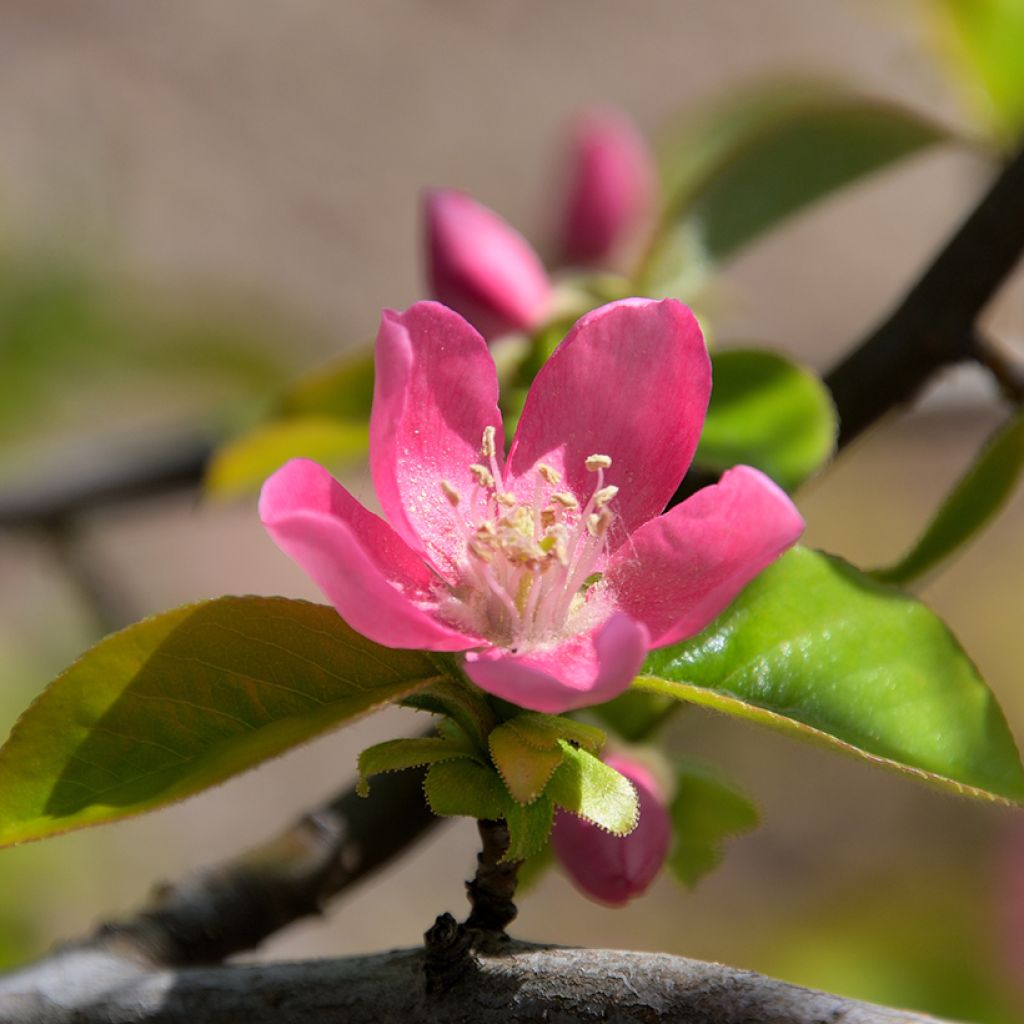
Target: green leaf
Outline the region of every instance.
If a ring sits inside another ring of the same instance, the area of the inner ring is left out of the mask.
[[[603,748],[606,738],[605,733],[600,729],[569,718],[535,712],[526,712],[517,715],[505,724],[511,728],[515,729],[522,742],[538,749],[551,749],[556,747],[559,740],[570,741],[595,754]]]
[[[258,426],[221,446],[210,461],[204,483],[207,493],[219,498],[228,498],[255,492],[269,475],[290,459],[298,457],[310,458],[329,467],[338,467],[364,458],[368,448],[368,424],[364,421],[347,421],[321,416],[307,416],[298,418],[277,420]]]
[[[715,267],[765,232],[822,197],[949,137],[944,130],[913,112],[836,88],[797,86],[789,82],[774,90],[761,88],[729,102],[675,137],[665,176],[669,186],[667,214],[639,277],[642,294],[692,297]],[[694,155],[680,157],[688,148]]]
[[[934,18],[953,70],[963,82],[970,100],[999,140],[1010,149],[1016,144],[1024,127],[1024,38],[1024,7],[1019,0],[936,0],[923,8]]]
[[[374,382],[374,354],[372,348],[360,349],[342,356],[325,366],[307,374],[291,385],[282,396],[279,411],[282,416],[321,416],[347,420],[367,420],[371,411]]]
[[[752,465],[773,478],[783,489],[792,490],[823,466],[834,452],[838,423],[831,397],[823,382],[809,370],[773,352],[762,350],[734,350],[713,354],[713,386],[710,405],[694,462],[703,467],[720,472],[738,464]]]
[[[901,560],[891,566],[873,571],[871,575],[884,582],[905,584],[920,577],[954,552],[984,526],[1005,504],[1019,481],[1024,462],[1024,413],[1020,413],[991,437],[973,465],[954,487],[917,543]]]
[[[495,724],[495,715],[485,694],[460,673],[440,677],[429,686],[412,694],[401,701],[402,706],[444,716],[456,722],[467,735],[478,741],[481,748],[486,748],[486,739]],[[438,729],[447,728],[443,723]]]
[[[545,795],[526,806],[509,800],[504,815],[509,832],[509,846],[501,860],[505,861],[519,861],[538,855],[547,845],[553,823],[554,806],[550,798]]]
[[[678,702],[667,696],[630,689],[612,700],[590,708],[590,712],[596,715],[602,723],[612,729],[620,737],[630,743],[638,743],[650,737],[680,706]]]
[[[635,788],[626,777],[586,751],[560,740],[564,760],[548,785],[547,794],[556,805],[616,835],[627,836],[636,826],[639,813],[639,805]]]
[[[489,745],[492,760],[513,799],[520,804],[529,804],[540,796],[555,771],[562,762],[562,751],[556,746],[546,749],[539,749],[527,742],[513,720],[498,727],[490,734]]]
[[[685,887],[692,888],[700,878],[719,865],[723,855],[722,846],[725,839],[753,829],[758,823],[758,813],[752,802],[733,786],[721,779],[711,766],[686,761],[677,767],[676,792],[669,810],[673,826],[674,842],[666,865]]]
[[[726,612],[693,640],[652,652],[635,687],[708,707],[843,750],[965,795],[1005,802],[1024,802],[1024,770],[1002,712],[965,653],[943,623],[921,603],[862,574],[838,558],[796,547],[755,579]]]
[[[366,797],[369,793],[368,776],[402,770],[460,758],[479,760],[478,750],[464,737],[417,737],[396,739],[379,743],[363,750],[358,757],[359,780],[357,787],[358,794]]]
[[[0,752],[0,845],[8,845],[131,816],[199,792],[344,722],[427,684],[439,674],[438,661],[425,653],[383,648],[353,632],[331,608],[283,598],[225,597],[162,613],[105,638],[56,679],[18,721]]]
[[[441,816],[465,816],[486,820],[497,820],[503,818],[509,809],[516,806],[510,798],[500,777],[492,768],[471,760],[449,760],[434,764],[428,769],[424,784],[424,791],[429,805],[434,814]]]

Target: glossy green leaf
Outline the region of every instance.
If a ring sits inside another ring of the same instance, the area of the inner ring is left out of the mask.
[[[539,796],[562,761],[562,752],[556,745],[546,749],[537,747],[525,741],[521,732],[517,729],[514,720],[498,727],[490,734],[489,745],[492,760],[513,799],[520,804],[529,804]]]
[[[554,805],[548,796],[544,795],[527,805],[509,801],[504,813],[509,832],[509,845],[502,859],[504,861],[518,861],[537,856],[547,845],[554,819]]]
[[[636,791],[631,782],[623,775],[583,749],[579,749],[564,741],[559,741],[564,757],[563,762],[552,778],[546,793],[556,805],[616,835],[628,835],[635,827],[640,813]]]
[[[789,82],[775,91],[762,89],[733,101],[674,139],[665,176],[670,188],[665,218],[639,277],[642,294],[693,297],[713,268],[793,214],[834,191],[947,138],[944,130],[907,109],[821,85],[799,87]],[[673,159],[683,164],[682,170],[672,164]]]
[[[998,139],[1008,147],[1016,145],[1024,128],[1024,7],[1020,0],[933,0],[922,9],[933,18],[940,35],[940,41],[953,69],[964,85],[968,97]]]
[[[966,654],[943,623],[919,601],[873,580],[836,557],[797,547],[764,571],[714,623],[692,640],[652,652],[635,687],[692,702],[822,743],[966,795],[1000,801],[1024,802],[1024,770],[1003,714]]]
[[[310,416],[298,418],[277,420],[258,426],[221,446],[210,461],[204,482],[207,493],[217,498],[229,498],[257,491],[268,476],[290,459],[300,457],[310,458],[329,467],[339,467],[365,458],[368,448],[368,423]]]
[[[836,412],[827,388],[814,373],[778,354],[763,350],[733,350],[713,354],[713,388],[708,412],[695,460],[699,466],[721,472],[737,464],[752,465],[769,475],[782,487],[790,491],[822,467],[834,452],[838,425]]]
[[[424,791],[431,810],[438,816],[464,816],[488,820],[496,820],[504,817],[511,807],[517,806],[510,798],[500,777],[491,767],[466,759],[444,761],[434,764],[428,769],[424,784]]]
[[[366,797],[369,793],[368,777],[372,775],[418,767],[460,758],[479,759],[478,750],[464,737],[438,737],[401,738],[376,744],[361,751],[358,760],[359,781],[357,787],[358,794]]]
[[[1024,468],[1024,412],[996,432],[989,440],[970,469],[958,482],[940,507],[936,515],[914,547],[894,565],[873,571],[871,575],[885,582],[905,584],[918,578],[955,552],[997,514],[1012,494]]]
[[[19,720],[0,752],[0,846],[40,838],[85,826],[122,819],[194,794],[386,702],[395,701],[438,677],[440,660],[421,652],[385,649],[352,632],[331,608],[283,598],[223,597],[154,616],[104,639],[57,678]]]
[[[676,791],[669,810],[673,828],[673,845],[666,863],[675,878],[690,889],[705,875],[722,861],[724,840],[752,829],[758,824],[758,813],[752,802],[737,789],[722,779],[714,768],[702,764],[688,762],[678,765],[676,773]]]
[[[328,364],[301,377],[286,390],[281,399],[279,411],[282,416],[323,416],[346,420],[367,420],[371,411],[374,380],[374,357],[372,347],[345,354]]]

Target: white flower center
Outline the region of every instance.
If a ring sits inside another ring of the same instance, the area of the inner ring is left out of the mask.
[[[504,489],[496,461],[495,428],[486,427],[481,447],[482,462],[469,466],[476,485],[467,497],[445,480],[439,484],[450,505],[457,529],[464,536],[466,557],[460,567],[461,577],[454,586],[446,585],[440,596],[440,613],[452,623],[484,637],[499,646],[515,650],[534,648],[594,626],[605,611],[599,569],[606,548],[608,531],[615,517],[609,506],[619,489],[604,482],[604,474],[611,464],[610,456],[595,454],[584,460],[587,470],[597,474],[595,489],[582,510],[574,494],[559,488],[561,477],[552,467],[538,462],[533,501],[523,501]]]

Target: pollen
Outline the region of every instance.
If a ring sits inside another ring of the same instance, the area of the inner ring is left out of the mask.
[[[610,456],[599,454],[592,454],[586,458],[585,463],[586,469],[591,472],[610,468],[612,464],[612,460]]]

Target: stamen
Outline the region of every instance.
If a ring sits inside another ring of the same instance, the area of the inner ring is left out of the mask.
[[[587,518],[587,529],[592,537],[600,537],[605,533],[611,524],[612,516],[611,512],[605,508],[600,512],[590,514]]]
[[[543,463],[539,463],[536,468],[541,477],[552,486],[557,486],[561,481],[561,475],[552,467]]]
[[[491,471],[484,466],[479,464],[473,464],[468,468],[480,486],[486,489],[494,489],[495,485],[495,480]]]
[[[594,496],[594,505],[599,509],[603,508],[614,499],[620,489],[614,485],[608,485],[597,491]]]
[[[496,456],[496,448],[495,439],[496,431],[494,426],[490,425],[484,428],[481,447],[481,453],[484,458],[490,458]]]
[[[551,499],[566,508],[578,508],[578,502],[575,496],[568,492],[555,492],[551,494]]]
[[[609,469],[612,463],[611,457],[603,454],[592,454],[585,459],[585,466],[588,471],[594,472],[600,469]]]
[[[461,496],[456,488],[447,481],[442,480],[440,486],[446,498],[453,508],[457,507],[461,501]]]
[[[502,505],[511,508],[516,504],[516,499],[510,492],[501,492],[496,494],[496,500]]]

